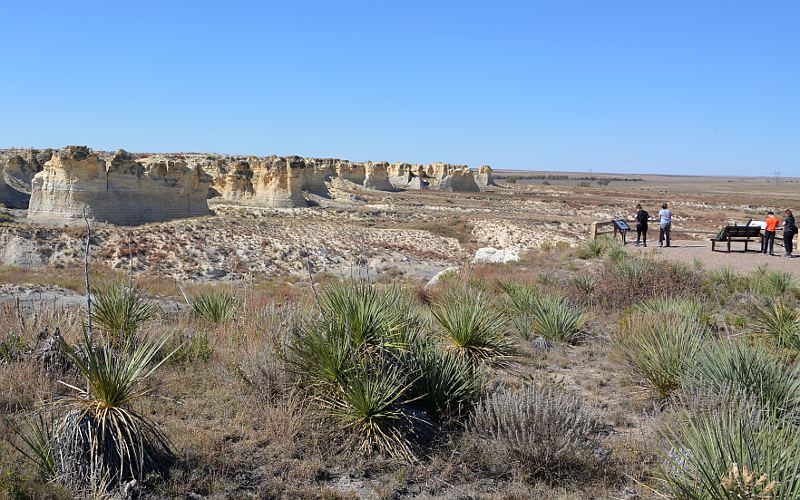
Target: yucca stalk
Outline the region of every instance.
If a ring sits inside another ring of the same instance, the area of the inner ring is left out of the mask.
[[[109,341],[118,344],[125,343],[144,324],[158,315],[159,307],[157,303],[147,300],[142,291],[134,286],[116,283],[104,288],[97,288],[92,290],[91,298],[92,304],[92,318],[95,324],[99,325],[105,332]]]
[[[55,435],[59,475],[80,486],[95,485],[102,481],[110,486],[131,479],[141,480],[148,472],[164,472],[167,465],[174,457],[169,439],[155,424],[134,409],[135,403],[151,394],[154,389],[144,384],[171,354],[157,360],[168,340],[167,336],[154,341],[142,338],[135,342],[130,338],[119,349],[107,344],[94,345],[86,333],[82,344],[76,349],[61,339],[61,348],[84,378],[87,387],[78,387],[61,382],[74,392],[59,400],[57,407],[66,411],[57,428]]]
[[[192,313],[194,317],[204,320],[213,324],[218,324],[232,320],[235,316],[239,306],[239,298],[235,293],[224,291],[213,291],[192,297],[191,302]]]
[[[757,331],[775,339],[781,346],[792,349],[800,349],[800,309],[796,306],[790,306],[783,302],[778,302],[771,308],[758,308],[756,318],[756,327]]]
[[[474,363],[481,363],[496,367],[507,367],[512,363],[517,351],[512,340],[505,332],[506,321],[479,292],[470,297],[465,293],[449,293],[433,308],[432,313],[442,332],[446,345],[464,359]]]

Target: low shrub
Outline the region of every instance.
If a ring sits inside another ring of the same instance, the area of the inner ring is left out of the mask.
[[[553,385],[528,384],[517,391],[506,391],[494,393],[479,403],[474,410],[467,426],[469,438],[473,439],[478,453],[494,463],[500,457],[507,457],[512,463],[503,462],[503,467],[507,469],[510,464],[524,475],[532,478],[541,477],[555,479],[579,475],[584,471],[596,467],[600,460],[598,434],[602,424],[597,415],[587,407],[579,397]]]

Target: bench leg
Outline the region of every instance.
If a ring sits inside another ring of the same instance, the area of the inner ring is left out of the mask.
[[[731,251],[731,243],[730,239],[728,239],[727,244],[727,253],[730,253]]]

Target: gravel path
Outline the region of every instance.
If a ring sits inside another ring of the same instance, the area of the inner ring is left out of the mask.
[[[727,265],[741,272],[747,272],[754,269],[761,264],[767,264],[771,269],[789,271],[800,277],[800,258],[796,257],[792,259],[779,257],[784,252],[782,247],[775,246],[776,256],[772,257],[751,251],[745,252],[711,252],[711,241],[693,240],[673,240],[671,248],[659,248],[657,241],[649,244],[647,248],[636,247],[632,244],[626,245],[626,249],[650,254],[655,256],[692,263],[696,257],[704,263],[706,269],[711,270]],[[735,243],[732,248],[743,249],[743,243]],[[758,248],[757,243],[749,248]]]

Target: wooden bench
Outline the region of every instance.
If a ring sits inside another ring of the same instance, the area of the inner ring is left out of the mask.
[[[731,242],[744,242],[744,252],[748,251],[748,244],[755,241],[755,238],[763,238],[760,226],[735,226],[726,226],[717,237],[710,239],[712,243],[712,251],[716,251],[716,243],[727,242],[727,253],[731,253]]]

